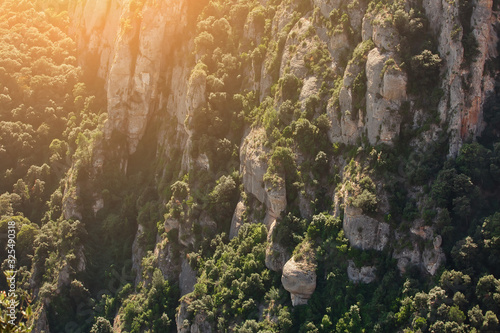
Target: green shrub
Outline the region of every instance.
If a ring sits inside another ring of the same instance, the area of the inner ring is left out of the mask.
[[[301,87],[302,89],[302,84],[301,80],[292,74],[288,73],[283,76],[279,81],[280,82],[281,92],[283,100],[290,100],[294,102],[298,99],[300,92]]]
[[[376,212],[377,208],[378,201],[376,195],[371,192],[367,189],[363,190],[361,194],[357,195],[354,199],[352,203],[354,207],[360,208],[366,213],[372,213]]]
[[[427,91],[427,92],[432,91],[433,87],[439,82],[439,74],[442,62],[442,61],[438,54],[434,54],[428,50],[424,50],[421,54],[413,56],[411,59],[410,66],[411,67],[410,76],[412,80],[416,80],[412,84],[412,89],[413,93],[417,93]]]

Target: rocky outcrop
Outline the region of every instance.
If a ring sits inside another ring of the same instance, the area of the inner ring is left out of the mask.
[[[181,297],[189,293],[190,293],[194,290],[194,286],[196,283],[196,273],[191,267],[186,259],[187,258],[183,258],[181,268],[181,272],[179,275],[179,283],[180,287]]]
[[[178,333],[209,333],[213,332],[212,327],[206,320],[206,316],[200,313],[196,314],[191,322],[188,319],[189,315],[188,310],[188,303],[184,299],[178,309],[177,314],[175,319]]]
[[[412,245],[401,248],[397,247],[393,254],[393,258],[397,259],[397,266],[401,273],[404,274],[408,266],[415,266],[420,267],[422,271],[424,271],[433,276],[446,260],[443,249],[441,248],[442,242],[442,237],[439,235],[435,235],[433,228],[428,226],[417,226],[410,228],[410,234],[402,232],[395,232],[395,237],[398,243],[405,242],[410,239]],[[422,240],[426,242],[426,245],[422,248],[419,244]],[[417,221],[416,225],[422,222],[421,221]]]
[[[397,266],[401,274],[404,274],[409,266],[421,266],[421,254],[418,249],[418,245],[415,241],[411,247],[407,246],[399,250],[395,250],[393,254],[393,258],[397,260]]]
[[[389,144],[399,133],[401,119],[399,113],[401,103],[407,99],[406,89],[407,83],[407,74],[397,66],[396,46],[399,42],[397,33],[393,26],[385,22],[384,17],[378,16],[374,17],[368,12],[364,17],[361,32],[364,43],[359,45],[365,47],[371,39],[376,47],[367,54],[366,64],[358,58],[349,63],[343,74],[343,85],[339,94],[339,110],[333,100],[328,106],[327,112],[332,123],[329,135],[331,141],[352,144],[362,136],[365,132],[371,145],[382,142]],[[354,83],[356,79],[364,80],[363,72],[366,76],[366,91],[365,96],[355,96]]]
[[[273,186],[264,182],[264,176],[268,167],[266,159],[269,153],[264,144],[266,137],[264,128],[252,128],[243,140],[240,152],[240,171],[242,175],[244,189],[247,193],[251,193],[261,204],[265,204],[266,210],[266,214],[263,221],[255,221],[264,223],[268,229],[268,245],[266,251],[266,266],[273,271],[280,271],[288,258],[288,254],[279,244],[275,244],[272,240],[273,231],[277,224],[277,220],[286,207],[286,191],[284,186]],[[233,217],[233,221],[230,234],[234,236],[237,228],[238,220]],[[238,206],[235,212],[235,217],[238,210]]]
[[[265,203],[268,209],[268,213],[266,217],[265,223],[267,226],[271,226],[269,222],[279,217],[286,207],[286,191],[283,183],[279,186],[274,186],[266,182],[265,187],[266,199]]]
[[[367,284],[372,282],[376,279],[376,275],[375,274],[376,268],[373,266],[364,266],[360,268],[357,268],[354,262],[355,261],[349,260],[349,264],[347,269],[347,273],[350,281],[354,282],[355,283],[359,283],[359,282]]]
[[[245,206],[242,200],[240,200],[237,205],[235,209],[231,223],[230,231],[229,234],[229,238],[231,239],[237,236],[238,232],[241,227],[243,223],[243,214],[245,211]]]
[[[446,67],[443,74],[444,78],[441,85],[444,95],[439,105],[439,112],[442,121],[447,123],[451,135],[450,146],[450,155],[457,155],[463,141],[470,137],[475,137],[479,135],[484,127],[482,112],[482,107],[487,95],[494,90],[493,83],[494,74],[485,71],[485,65],[488,60],[498,56],[496,46],[498,42],[498,37],[493,26],[498,19],[498,14],[492,11],[493,0],[480,0],[475,3],[470,23],[472,32],[478,43],[478,55],[468,68],[464,64],[464,45],[462,44],[463,32],[459,19],[459,3],[442,0],[424,0],[423,6],[432,28],[438,39],[438,51],[445,61]],[[467,92],[463,88],[467,86]]]
[[[103,79],[107,77],[111,61],[112,62],[115,43],[114,42],[119,29],[121,14],[123,8],[121,2],[117,0],[106,1],[94,0],[88,0],[84,1],[70,1],[70,14],[72,18],[70,28],[70,32],[75,38],[78,50],[81,50],[79,62],[86,65],[90,65],[98,76]]]
[[[268,150],[264,148],[263,144],[266,139],[265,130],[262,128],[258,129],[252,129],[249,133],[243,140],[240,151],[240,172],[242,176],[243,185],[246,192],[255,196],[259,202],[264,203],[266,198],[266,193],[264,187],[263,177],[267,170],[266,156],[269,154]]]
[[[293,306],[307,304],[309,298],[310,298],[316,287],[316,266],[305,262],[296,262],[293,257],[284,265],[281,279],[284,289],[290,292]]]
[[[144,229],[143,225],[139,224],[132,246],[132,270],[135,271],[136,276],[135,277],[135,284],[137,285],[142,279],[142,258],[145,256],[146,252],[143,245],[141,243],[141,238],[143,237]]]
[[[181,268],[180,266],[181,262],[179,257],[173,255],[172,244],[168,242],[168,238],[160,241],[158,240],[155,248],[153,253],[157,263],[158,267],[162,273],[165,279],[172,280],[178,279],[180,272]]]
[[[73,182],[73,177],[71,176],[65,185],[62,202],[62,210],[63,216],[66,220],[75,219],[82,220],[82,212],[81,214],[82,207],[80,197],[80,187],[77,183],[76,186]]]
[[[275,219],[271,224],[267,237],[268,244],[266,249],[265,264],[268,269],[278,272],[282,270],[286,262],[289,260],[290,256],[286,250],[281,245],[277,243],[272,241],[272,236],[277,225],[277,221]]]
[[[443,263],[445,263],[446,258],[443,250],[439,247],[431,247],[433,248],[428,248],[423,251],[422,255],[423,265],[425,269],[430,275],[434,276]]]
[[[188,318],[188,313],[187,309],[188,305],[185,299],[183,299],[177,311],[176,318],[175,318],[177,330],[178,333],[186,333],[190,332],[190,326]]]
[[[113,324],[113,332],[117,333],[121,333],[122,332],[121,325],[121,318],[119,313],[114,319]]]
[[[349,241],[351,246],[365,250],[372,249],[381,251],[386,245],[389,239],[390,233],[390,228],[388,224],[384,222],[380,222],[373,218],[363,214],[361,209],[346,204],[344,215],[343,229],[346,237]]]
[[[306,77],[308,73],[308,70],[305,65],[305,56],[310,51],[313,46],[312,40],[310,37],[306,38],[309,29],[314,29],[311,21],[305,18],[301,18],[289,33],[286,41],[282,58],[280,72],[280,78],[285,74],[285,67],[292,74],[302,79]]]
[[[394,69],[384,72],[385,64],[395,55],[387,52],[382,54],[378,47],[369,52],[366,67],[367,86],[366,99],[366,128],[369,141],[373,145],[380,141],[386,143],[391,143],[399,132],[400,121],[399,110],[402,101],[406,96],[406,74],[400,71]]]
[[[246,192],[254,195],[260,203],[266,204],[267,212],[264,223],[269,228],[273,220],[279,217],[281,213],[286,207],[286,192],[284,186],[273,186],[264,182],[264,175],[268,169],[267,158],[269,151],[263,146],[266,139],[265,129],[261,128],[253,128],[243,140],[240,151],[240,171],[242,175],[243,185]]]

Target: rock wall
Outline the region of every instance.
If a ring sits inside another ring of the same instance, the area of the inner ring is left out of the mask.
[[[361,209],[347,205],[345,209],[343,228],[345,236],[350,242],[351,246],[359,248],[364,250],[373,249],[381,251],[383,250],[389,240],[390,234],[390,228],[388,224],[377,220],[362,213]]]
[[[464,66],[464,46],[461,41],[463,36],[463,28],[457,32],[453,32],[461,25],[458,18],[459,14],[458,2],[449,2],[445,0],[424,0],[423,6],[432,28],[438,39],[438,49],[440,54],[445,60],[446,67],[443,73],[442,87],[444,94],[439,106],[439,112],[442,121],[447,123],[451,134],[450,151],[451,156],[457,154],[464,140],[480,135],[484,127],[482,108],[486,96],[494,90],[494,75],[485,71],[485,65],[488,60],[498,56],[497,51],[498,36],[493,26],[498,20],[498,14],[492,10],[493,0],[480,0],[475,3],[470,24],[478,44],[478,55],[468,68]]]
[[[71,6],[71,15],[77,19],[73,21],[72,29],[77,41],[79,49],[85,50],[79,60],[95,70],[96,74],[106,82],[108,119],[104,130],[106,139],[110,139],[113,132],[118,131],[127,135],[128,154],[133,154],[145,132],[148,123],[161,104],[160,98],[161,92],[172,82],[174,87],[180,78],[186,78],[190,69],[185,62],[181,68],[171,65],[171,55],[190,40],[181,38],[187,25],[187,4],[186,0],[162,1],[108,1],[89,0],[87,1],[74,1]],[[180,94],[170,97],[169,104],[175,104],[174,100],[185,97]],[[183,123],[185,116],[181,107],[179,121]],[[167,77],[171,82],[165,82]]]

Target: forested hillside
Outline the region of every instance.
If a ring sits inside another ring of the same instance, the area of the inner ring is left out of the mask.
[[[0,279],[0,332],[183,332],[500,332],[500,123],[499,0],[350,0],[0,0],[0,255],[3,273]],[[19,297],[14,321],[10,310],[13,291]],[[16,290],[11,287],[14,269]]]

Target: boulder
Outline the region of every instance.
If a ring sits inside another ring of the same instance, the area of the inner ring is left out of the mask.
[[[294,306],[307,304],[309,298],[310,298],[316,287],[316,266],[305,262],[296,262],[292,257],[284,266],[281,280],[284,288],[285,289],[290,292],[291,296],[292,304]]]

